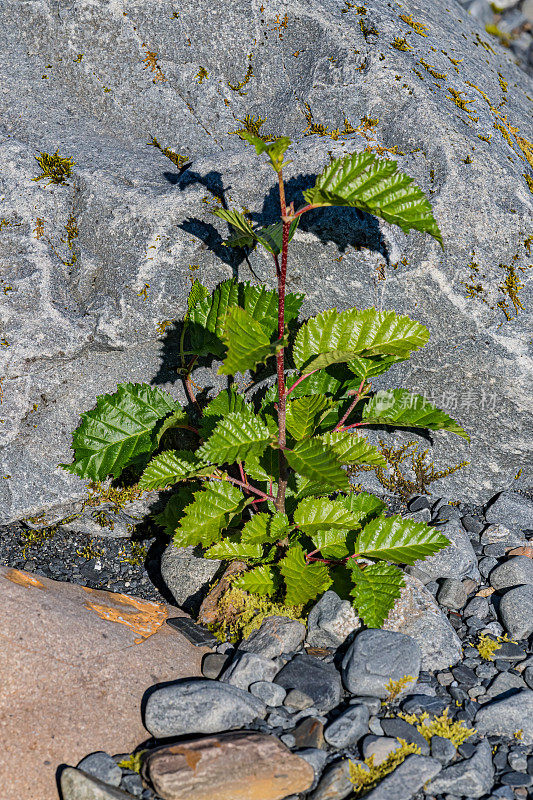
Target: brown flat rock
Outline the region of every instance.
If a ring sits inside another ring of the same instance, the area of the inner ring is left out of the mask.
[[[308,790],[314,781],[314,771],[311,765],[291,751],[274,736],[244,731],[238,731],[179,743],[162,747],[156,750],[148,757],[143,769],[158,794],[166,800],[277,800]]]
[[[142,724],[140,707],[143,694],[151,684],[199,675],[201,660],[207,649],[192,646],[184,637],[164,623],[167,617],[183,615],[178,609],[125,595],[88,589],[77,585],[58,582],[0,566],[0,672],[2,679],[0,702],[0,735],[3,745],[0,773],[3,800],[57,800],[56,771],[60,764],[76,765],[82,757],[94,751],[129,752],[149,736]]]

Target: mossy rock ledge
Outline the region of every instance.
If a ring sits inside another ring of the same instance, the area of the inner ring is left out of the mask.
[[[376,305],[409,314],[430,328],[430,344],[374,387],[401,386],[426,395],[468,429],[472,443],[443,433],[432,436],[431,456],[441,468],[466,459],[471,465],[442,479],[438,491],[452,498],[483,502],[498,490],[525,486],[526,435],[529,390],[527,321],[532,307],[529,279],[533,241],[533,90],[511,56],[453,1],[406,0],[402,7],[379,0],[365,0],[364,7],[338,0],[272,3],[181,1],[177,13],[166,0],[135,0],[122,12],[109,0],[6,2],[2,6],[3,28],[1,113],[2,219],[0,226],[0,296],[2,300],[0,442],[0,522],[9,522],[78,501],[85,493],[84,483],[56,467],[69,459],[70,433],[98,394],[113,391],[119,381],[149,381],[180,395],[173,320],[183,315],[192,274],[211,287],[234,274],[253,279],[243,254],[221,246],[227,228],[209,212],[221,204],[250,211],[256,221],[270,222],[277,213],[275,175],[232,131],[263,118],[263,132],[292,137],[294,166],[286,168],[288,197],[296,200],[330,158],[369,147],[394,160],[427,192],[444,238],[444,253],[431,237],[402,231],[354,210],[328,210],[300,225],[290,256],[290,289],[307,292],[306,311]],[[37,181],[39,153],[73,160],[61,182]],[[259,279],[271,282],[271,264],[259,251],[249,259]],[[418,437],[373,431],[389,443]],[[207,384],[221,380],[206,370]]]

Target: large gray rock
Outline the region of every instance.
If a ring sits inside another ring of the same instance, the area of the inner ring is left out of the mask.
[[[439,531],[449,540],[450,544],[435,554],[423,560],[416,561],[414,564],[433,579],[449,577],[454,578],[470,577],[476,580],[480,578],[477,558],[468,535],[459,521],[452,520],[438,527]]]
[[[498,494],[486,509],[485,516],[488,522],[499,523],[508,526],[516,526],[522,529],[533,527],[533,501],[526,497],[517,493],[505,491]]]
[[[475,717],[474,724],[478,732],[483,735],[500,735],[512,738],[518,731],[522,732],[520,739],[524,744],[529,745],[533,744],[533,691],[529,689],[523,689],[512,695],[501,699],[496,699],[482,706],[478,711]]]
[[[257,221],[272,221],[277,213],[275,177],[267,163],[232,134],[247,113],[266,118],[265,131],[288,134],[296,142],[286,174],[288,198],[302,203],[300,192],[333,156],[373,147],[397,148],[394,157],[429,195],[446,244],[444,252],[428,235],[409,233],[353,210],[330,209],[304,219],[294,238],[289,287],[307,292],[306,314],[329,307],[378,306],[412,314],[431,329],[431,344],[374,386],[405,385],[440,404],[471,432],[472,445],[449,433],[430,434],[437,467],[468,460],[471,465],[441,480],[439,490],[456,499],[484,500],[509,485],[525,459],[529,398],[527,310],[529,306],[527,235],[533,201],[525,176],[530,170],[519,136],[531,139],[528,80],[504,50],[480,39],[477,21],[445,0],[422,5],[374,3],[364,18],[333,0],[294,0],[258,11],[250,0],[214,5],[208,0],[182,4],[174,16],[164,0],[132,4],[121,14],[105,0],[6,2],[2,4],[1,92],[0,100],[3,215],[8,223],[2,227],[2,391],[0,523],[52,509],[63,509],[84,496],[84,483],[56,467],[69,459],[70,434],[82,411],[94,406],[96,394],[112,391],[121,380],[155,382],[184,400],[176,371],[179,360],[175,329],[164,325],[185,312],[191,264],[208,287],[234,274],[251,277],[244,255],[220,246],[228,228],[209,213],[220,202],[249,208]],[[39,172],[34,156],[56,150],[75,161],[72,178],[62,187],[31,181]],[[273,283],[269,254],[257,252],[249,259],[259,279]],[[154,137],[190,162],[182,172],[147,141]],[[427,446],[417,434],[372,433],[390,443],[411,439]],[[418,36],[399,13],[427,26],[427,36]],[[65,227],[73,216],[79,232],[68,249]],[[411,52],[392,48],[395,37],[407,38]],[[364,115],[380,121],[368,131],[359,124]],[[221,379],[206,370],[205,382],[213,387]]]
[[[255,718],[265,718],[267,710],[265,704],[257,698],[237,687],[216,681],[183,679],[162,687],[154,689],[147,698],[144,717],[144,726],[156,738],[162,738],[200,733],[215,733],[235,729],[252,722]]]
[[[428,785],[428,792],[435,794],[448,794],[462,797],[466,796],[474,798],[478,798],[489,793],[493,786],[494,770],[492,762],[492,750],[488,741],[484,740],[478,744],[474,753],[471,757],[458,763],[445,767],[439,775]]]
[[[195,555],[195,546],[178,547],[171,543],[165,550],[161,559],[160,569],[162,578],[178,605],[189,613],[197,612],[205,595],[207,588],[214,578],[222,563],[220,560],[204,558],[200,555]]]
[[[519,639],[524,639],[529,637],[533,631],[533,616],[532,612],[533,604],[533,585],[528,584],[515,587],[507,592],[501,599],[498,610],[501,621],[505,628],[512,638]]]
[[[525,584],[529,585],[533,585],[533,560],[525,556],[515,556],[503,562],[490,573],[490,583],[493,588],[497,590],[513,587]]]
[[[346,652],[342,664],[342,676],[345,687],[353,694],[361,696],[371,696],[386,698],[390,691],[387,687],[390,681],[394,682],[409,676],[404,686],[404,691],[409,691],[417,680],[420,668],[421,652],[419,645],[413,638],[401,633],[383,630],[371,629],[359,633]]]
[[[383,626],[386,630],[390,630],[406,634],[416,640],[422,652],[421,668],[425,670],[444,669],[458,662],[462,657],[462,644],[456,632],[432,595],[416,577],[405,575],[405,585],[398,600],[388,616]]]

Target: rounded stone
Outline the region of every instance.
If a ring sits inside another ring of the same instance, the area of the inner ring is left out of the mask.
[[[499,590],[526,584],[533,585],[533,560],[525,556],[514,556],[498,566],[490,573],[490,584],[494,589]]]
[[[351,706],[332,722],[327,727],[324,732],[324,738],[330,745],[338,749],[342,749],[356,744],[360,738],[368,732],[369,713],[368,709],[364,704]]]
[[[532,612],[533,604],[533,585],[521,585],[510,590],[501,598],[499,609],[499,615],[503,625],[512,638],[520,640],[527,638],[533,633],[533,616]]]
[[[407,691],[415,684],[419,674],[421,661],[421,649],[413,638],[401,633],[376,629],[372,629],[361,632],[347,650],[342,663],[342,676],[345,687],[353,694],[386,698],[390,691],[387,687],[390,681],[398,681],[408,677],[403,690]]]
[[[105,752],[101,751],[97,751],[84,757],[78,764],[77,768],[94,777],[113,786],[119,786],[122,778],[122,771],[113,758]]]
[[[216,681],[185,679],[156,689],[149,694],[146,703],[144,725],[154,738],[164,738],[195,733],[215,733],[239,728],[255,720],[266,716],[266,705],[256,697],[234,686]]]

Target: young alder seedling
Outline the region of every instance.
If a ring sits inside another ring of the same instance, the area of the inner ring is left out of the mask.
[[[284,136],[270,142],[244,131],[238,134],[269,159],[279,183],[280,222],[256,228],[238,210],[214,210],[234,231],[225,244],[250,251],[259,244],[272,255],[277,290],[227,279],[210,292],[196,280],[191,289],[181,335],[182,374],[190,403],[187,411],[166,392],[146,384],[121,383],[114,394],[98,396],[96,408],[81,415],[83,420],[73,435],[74,461],[64,469],[92,481],[119,477],[125,468],[137,468],[141,490],[161,490],[178,486],[164,510],[155,520],[174,536],[176,546],[200,546],[205,557],[240,563],[233,587],[282,601],[288,606],[305,605],[332,587],[343,597],[349,597],[367,626],[380,627],[399,596],[404,577],[400,567],[433,554],[450,543],[442,534],[424,523],[385,514],[385,504],[372,494],[353,492],[345,467],[351,465],[386,466],[384,456],[361,435],[366,425],[444,430],[469,439],[461,426],[423,397],[400,389],[373,392],[370,381],[426,344],[430,334],[425,326],[397,312],[369,309],[327,310],[301,323],[297,320],[304,296],[286,292],[289,245],[303,213],[329,206],[353,206],[399,226],[405,233],[412,229],[431,234],[442,246],[442,238],[427,198],[408,176],[397,171],[397,162],[380,159],[368,151],[333,160],[304,194],[305,205],[298,210],[286,203],[283,175],[284,155],[291,142]],[[199,358],[221,360],[220,375],[249,375],[258,380],[258,369],[275,371],[275,384],[263,391],[253,384],[241,392],[232,383],[202,407],[195,396],[191,376]],[[169,431],[182,428],[195,435],[194,449],[169,449]]]

